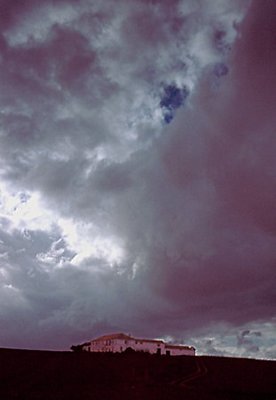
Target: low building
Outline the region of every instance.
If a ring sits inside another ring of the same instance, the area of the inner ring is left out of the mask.
[[[144,352],[152,354],[167,355],[188,355],[195,356],[195,348],[191,346],[168,344],[162,340],[158,340],[135,338],[129,335],[122,333],[113,334],[101,336],[88,342],[84,343],[80,346],[81,350],[91,352],[107,352],[120,353],[125,351],[129,349],[139,352]]]

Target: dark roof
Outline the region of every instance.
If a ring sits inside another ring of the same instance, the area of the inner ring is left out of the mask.
[[[95,341],[112,340],[114,339],[129,340],[131,340],[140,341],[154,343],[165,343],[161,340],[156,339],[151,339],[135,338],[129,335],[127,335],[123,333],[113,333],[115,334],[104,335],[96,338],[91,341]]]
[[[181,345],[165,344],[165,348],[172,349],[190,350],[195,350],[195,348],[191,346]]]
[[[148,342],[153,343],[164,343],[163,340],[157,339],[147,339],[135,338],[136,341]]]
[[[114,339],[131,340],[135,340],[134,338],[130,336],[123,333],[116,333],[114,334],[104,335],[99,337],[95,339],[92,340],[95,341],[110,340]]]

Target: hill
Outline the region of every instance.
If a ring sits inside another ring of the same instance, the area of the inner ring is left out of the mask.
[[[169,357],[137,353],[111,354],[62,352],[4,349],[0,349],[0,399],[7,400],[15,399],[26,400],[66,400],[70,399],[83,400],[121,400],[126,399],[157,400],[174,399],[197,400],[276,400],[276,361],[269,361],[232,358],[199,356],[193,357],[185,356]]]

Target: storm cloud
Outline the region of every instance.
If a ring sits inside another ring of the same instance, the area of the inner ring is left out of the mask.
[[[0,200],[0,318],[1,324],[0,345],[17,347],[64,348],[98,334],[116,330],[130,332],[137,336],[162,337],[193,343],[203,352],[275,357],[275,344],[269,336],[275,326],[276,243],[275,120],[275,73],[276,67],[274,2],[220,1],[83,1],[64,0],[55,5],[49,1],[37,2],[25,0],[17,4],[1,1],[0,69],[1,101],[0,160],[1,183]],[[228,343],[222,337],[228,333],[232,335]]]

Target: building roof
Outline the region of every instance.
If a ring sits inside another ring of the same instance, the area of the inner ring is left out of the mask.
[[[135,338],[136,341],[148,342],[153,343],[164,343],[163,340],[159,339],[147,339]]]
[[[192,349],[195,350],[195,348],[191,346],[181,345],[165,344],[165,348],[169,349],[173,349],[192,350]]]
[[[158,339],[148,339],[136,338],[129,335],[127,335],[123,333],[113,333],[115,334],[104,335],[99,337],[95,339],[92,340],[94,341],[113,340],[113,339],[130,340],[140,341],[154,343],[164,343],[162,340]]]
[[[123,333],[117,333],[113,334],[105,335],[99,337],[95,339],[92,340],[94,341],[111,340],[115,339],[130,340],[132,339],[133,340],[134,338],[130,336]]]

